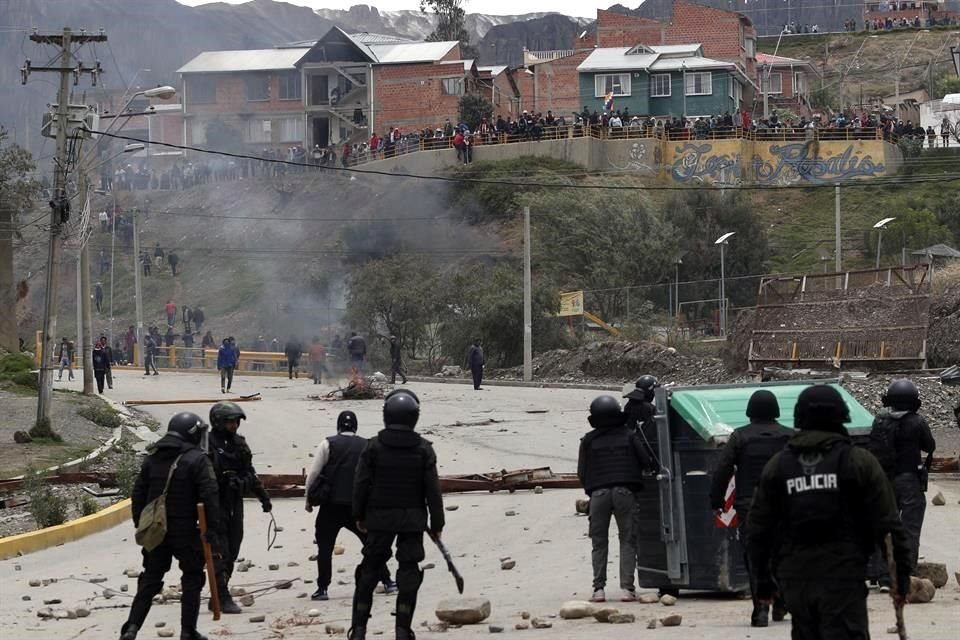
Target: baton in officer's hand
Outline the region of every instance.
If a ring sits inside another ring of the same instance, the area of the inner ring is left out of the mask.
[[[211,547],[207,539],[208,529],[204,503],[198,503],[197,506],[201,543],[203,550],[207,574],[211,595],[211,606],[213,613],[213,620],[216,621],[220,619],[221,610],[219,598],[219,593],[216,578],[216,572]]]
[[[429,532],[429,536],[439,549],[447,564],[448,569],[454,578],[459,592],[462,595],[464,591],[464,580],[458,569],[454,564],[450,553],[448,549],[441,539],[439,534],[433,532]]]

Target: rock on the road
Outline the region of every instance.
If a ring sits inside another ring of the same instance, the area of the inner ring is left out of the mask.
[[[576,600],[566,602],[562,605],[559,611],[559,616],[563,619],[580,619],[592,616],[594,612],[594,607],[591,603],[584,601],[577,601]]]
[[[659,602],[660,600],[659,596],[656,593],[649,592],[641,594],[637,597],[637,601],[643,604],[653,604]]]
[[[657,620],[655,619],[649,619],[647,623],[647,629],[656,629],[657,627]]]
[[[605,623],[609,621],[610,616],[620,613],[618,609],[610,606],[603,606],[605,607],[596,608],[593,613],[593,617],[599,622]]]
[[[261,623],[265,621],[265,615],[261,614],[258,615],[250,616],[248,620],[252,623]]]
[[[682,618],[681,614],[671,614],[671,615],[664,617],[660,619],[660,623],[665,627],[680,626],[682,622]]]
[[[169,638],[174,636],[174,630],[172,629],[162,628],[157,631],[157,636],[163,638]]]
[[[945,506],[946,502],[945,498],[942,492],[938,491],[932,499],[932,504],[935,506]]]
[[[589,498],[582,498],[576,500],[575,507],[575,512],[578,514],[587,515],[589,512],[589,508],[590,502]]]
[[[541,618],[534,618],[531,620],[531,624],[534,629],[550,629],[553,625],[551,621],[545,620]]]
[[[913,604],[930,602],[933,598],[936,592],[936,588],[931,580],[911,576],[910,583],[910,590],[906,598],[907,602]]]
[[[465,598],[463,599],[446,599],[438,603],[435,613],[438,619],[446,623],[462,625],[467,624],[477,624],[489,617],[491,610],[490,600],[474,598]]]
[[[490,624],[488,627],[488,631],[491,633],[501,633],[504,631],[504,627],[499,625]]]
[[[608,622],[614,624],[626,624],[633,623],[637,620],[633,613],[618,613],[610,616],[609,615]]]
[[[673,606],[677,603],[677,598],[669,594],[665,594],[658,599],[662,605],[667,606]]]
[[[239,599],[239,602],[242,606],[247,607],[253,606],[255,602],[255,598],[253,594],[246,594]]]
[[[926,562],[919,562],[915,571],[915,575],[920,578],[925,578],[931,581],[936,588],[942,588],[948,583],[948,574],[946,565],[942,563]]]
[[[516,561],[512,559],[508,559],[501,561],[501,570],[509,570],[513,569],[516,565]]]

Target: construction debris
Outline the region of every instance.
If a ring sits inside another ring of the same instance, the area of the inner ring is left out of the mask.
[[[326,401],[357,400],[383,399],[389,387],[382,375],[369,377],[364,377],[362,373],[356,371],[346,387],[340,387],[324,395],[310,395],[308,399]]]

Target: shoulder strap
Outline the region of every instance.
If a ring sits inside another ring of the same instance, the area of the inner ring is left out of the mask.
[[[168,473],[164,488],[161,496],[165,496],[169,488],[170,483],[173,475],[178,465],[178,463],[184,454],[180,453],[175,459]]]

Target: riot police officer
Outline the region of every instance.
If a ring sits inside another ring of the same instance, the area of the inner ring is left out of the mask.
[[[182,570],[181,617],[181,640],[207,640],[196,630],[204,581],[204,556],[198,525],[197,504],[203,502],[208,519],[215,521],[219,518],[218,487],[211,462],[200,446],[208,427],[197,414],[178,413],[169,420],[167,433],[150,448],[135,482],[131,498],[134,525],[138,526],[145,506],[165,492],[167,530],[163,541],[151,551],[143,550],[143,569],[138,580],[137,591],[126,622],[121,629],[121,640],[134,640],[145,621],[154,598],[163,589],[163,577],[170,568],[173,557],[177,559]]]
[[[799,394],[794,413],[797,432],[783,451],[775,455],[764,468],[748,518],[747,533],[752,566],[756,572],[756,598],[770,602],[777,588],[771,573],[771,561],[775,562],[780,589],[791,615],[793,637],[815,640],[869,637],[865,582],[867,561],[872,548],[887,534],[891,533],[898,580],[898,594],[901,599],[909,590],[909,540],[898,515],[894,494],[877,459],[867,450],[854,446],[844,424],[849,421],[849,410],[838,390],[828,385],[812,385]]]
[[[606,600],[605,591],[609,527],[611,516],[616,520],[620,542],[620,572],[621,602],[636,601],[635,588],[636,550],[633,529],[639,505],[635,493],[643,489],[643,472],[651,467],[650,461],[637,433],[627,427],[618,401],[610,395],[600,395],[590,405],[589,423],[593,429],[581,439],[578,460],[578,476],[585,491],[590,496],[589,519],[589,532],[592,544],[593,592],[591,602],[602,602]]]
[[[655,390],[659,385],[658,379],[654,375],[644,374],[636,381],[634,390],[624,396],[627,400],[624,411],[628,428],[635,430],[641,427],[652,428],[655,411],[653,403],[655,395]]]
[[[892,382],[881,398],[884,409],[875,418],[871,431],[868,447],[880,462],[892,484],[900,515],[910,541],[910,572],[915,571],[918,559],[920,539],[926,504],[925,499],[927,466],[922,462],[922,453],[928,453],[927,463],[931,461],[936,444],[926,420],[917,413],[921,405],[918,389],[910,379],[897,379]],[[881,591],[889,588],[889,579],[884,565],[881,561],[876,565]]]
[[[252,464],[252,453],[244,437],[237,433],[241,420],[246,419],[245,413],[235,402],[217,402],[210,410],[210,421],[212,428],[210,435],[210,453],[219,486],[222,510],[218,528],[223,541],[223,554],[217,570],[221,609],[222,613],[241,613],[242,609],[233,600],[229,592],[229,583],[243,538],[243,499],[246,494],[252,493],[260,500],[263,512],[268,513],[272,510],[272,503]]]
[[[731,478],[735,478],[735,492],[733,504],[739,524],[738,537],[742,545],[753,597],[753,611],[751,617],[751,626],[764,627],[768,625],[769,609],[757,600],[754,576],[756,572],[751,570],[745,527],[755,487],[759,481],[764,467],[773,455],[783,449],[792,434],[791,430],[779,423],[780,409],[776,396],[769,390],[761,389],[752,394],[747,404],[746,415],[751,421],[748,425],[738,428],[732,433],[723,450],[712,478],[710,497],[711,509],[720,514],[724,508],[726,491]],[[773,617],[776,622],[784,619],[785,611],[782,602],[779,598],[774,601]]]
[[[425,530],[438,539],[444,526],[444,513],[435,454],[431,443],[414,431],[420,412],[420,404],[417,396],[408,390],[396,390],[385,398],[383,413],[385,428],[370,440],[360,457],[355,478],[352,511],[359,530],[367,533],[362,560],[356,571],[356,584],[353,602],[352,623],[349,636],[352,640],[364,640],[372,606],[372,596],[383,566],[391,554],[391,548],[395,540],[398,565],[396,580],[399,590],[396,603],[396,640],[414,640],[412,624],[419,587],[424,576],[418,564],[424,559],[423,535]]]

